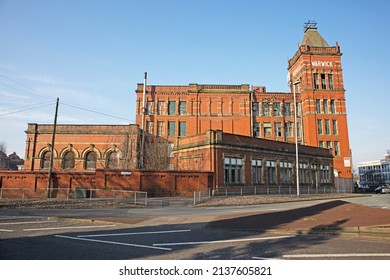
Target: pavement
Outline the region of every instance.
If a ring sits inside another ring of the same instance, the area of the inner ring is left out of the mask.
[[[252,215],[239,215],[235,214],[218,217],[215,220],[208,223],[207,227],[216,229],[235,230],[235,229],[261,231],[275,232],[315,234],[349,234],[366,235],[390,238],[390,210],[371,207],[363,205],[346,202],[342,200],[333,200],[306,207],[283,211],[259,213]]]
[[[325,200],[310,206],[280,211],[260,211],[255,214],[252,212],[231,213],[227,214],[210,213],[206,214],[186,215],[158,216],[139,219],[133,217],[111,218],[112,221],[128,223],[140,225],[173,224],[195,224],[211,229],[255,231],[265,233],[310,234],[330,234],[334,235],[349,234],[353,234],[359,236],[370,236],[386,238],[390,238],[390,209],[384,209],[357,204],[348,202],[341,199],[334,199],[330,200]]]

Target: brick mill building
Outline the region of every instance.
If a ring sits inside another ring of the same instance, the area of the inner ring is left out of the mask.
[[[267,92],[265,87],[246,84],[236,85],[210,85],[192,84],[181,86],[150,85],[146,87],[146,103],[143,102],[143,84],[138,84],[137,92],[136,122],[149,133],[167,139],[173,144],[179,139],[204,133],[210,130],[220,130],[226,133],[291,143],[295,142],[294,105],[293,94],[295,90],[297,101],[297,133],[299,144],[299,151],[308,146],[330,149],[334,157],[333,163],[334,177],[352,178],[351,167],[351,156],[349,143],[345,95],[341,63],[341,54],[339,45],[330,46],[319,33],[315,24],[309,22],[305,27],[304,36],[295,55],[288,61],[288,70],[291,82],[291,92]],[[143,103],[145,107],[143,115]]]
[[[298,165],[300,185],[314,188],[334,186],[335,177],[352,179],[345,98],[341,62],[340,46],[329,46],[318,32],[315,24],[309,23],[306,27],[304,36],[294,56],[288,61],[288,70],[291,82],[291,92],[267,92],[265,86],[237,85],[205,85],[193,83],[186,85],[150,85],[138,84],[136,91],[136,124],[124,125],[77,125],[63,124],[57,126],[53,154],[53,170],[62,176],[56,186],[74,188],[88,181],[90,188],[116,187],[135,190],[152,190],[157,194],[173,195],[190,194],[192,190],[240,186],[266,186],[272,188],[291,187],[295,186]],[[35,188],[44,187],[50,158],[53,125],[28,124],[27,132],[24,174],[20,179],[18,175],[0,174],[0,186],[17,185],[20,180],[33,181]],[[299,145],[299,162],[295,161],[295,128]],[[294,94],[296,92],[297,108],[297,121],[295,125]],[[33,180],[28,176],[35,176]]]

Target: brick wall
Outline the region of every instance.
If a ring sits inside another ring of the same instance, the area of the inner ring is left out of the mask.
[[[108,170],[97,170],[94,172],[85,172],[71,173],[59,172],[53,173],[53,182],[52,187],[55,189],[70,189],[74,191],[79,188],[94,189],[98,189],[143,191],[147,191],[149,196],[191,196],[195,190],[202,190],[211,188],[209,177],[213,176],[211,172],[175,171],[150,171]],[[48,176],[47,172],[19,171],[4,171],[0,173],[0,188],[7,189],[11,188],[16,189],[25,188],[43,194],[42,190],[46,190]]]

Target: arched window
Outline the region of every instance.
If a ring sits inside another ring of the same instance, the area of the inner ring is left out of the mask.
[[[51,152],[47,151],[43,153],[41,159],[40,167],[43,169],[49,169],[50,163],[50,153]]]
[[[87,169],[96,169],[97,155],[95,152],[91,151],[87,153],[85,159],[85,164],[84,168]]]
[[[63,157],[63,161],[62,163],[63,169],[73,169],[75,165],[75,156],[73,152],[69,151],[65,153]]]
[[[115,152],[110,152],[107,157],[107,159],[106,168],[111,169],[115,169],[119,168],[119,153]]]

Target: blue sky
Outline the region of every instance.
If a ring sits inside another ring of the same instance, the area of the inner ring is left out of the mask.
[[[190,83],[221,84],[246,84],[266,86],[267,91],[287,92],[287,61],[294,55],[303,36],[303,25],[308,19],[317,21],[319,32],[330,45],[340,44],[343,53],[342,60],[347,103],[350,142],[355,166],[356,162],[383,158],[390,146],[389,107],[390,54],[388,50],[390,43],[390,2],[386,1],[293,1],[219,0],[137,1],[15,0],[0,0],[0,141],[6,144],[8,153],[15,151],[24,157],[26,123],[53,123],[56,97],[60,97],[59,123],[87,123],[120,124],[134,123],[135,117],[135,91],[137,83],[143,83],[143,72],[148,71],[148,84],[175,85],[186,85]]]

